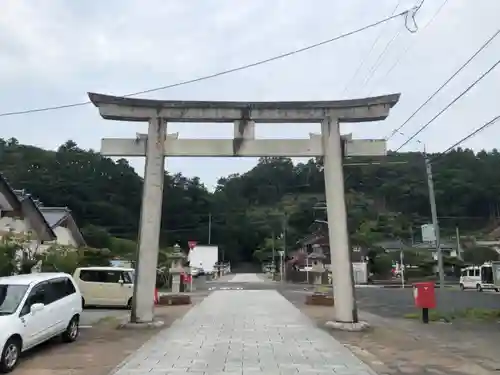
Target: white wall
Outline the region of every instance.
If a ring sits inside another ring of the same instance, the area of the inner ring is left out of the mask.
[[[0,220],[0,230],[3,231],[7,231],[12,230],[16,233],[20,233],[29,231],[30,229],[29,223],[25,220],[23,219],[19,219],[8,217],[2,217]]]
[[[29,223],[23,219],[17,219],[8,217],[4,217],[0,219],[0,231],[4,231],[6,232],[10,230],[14,231],[14,233],[27,233],[30,229]],[[77,243],[72,235],[70,230],[64,227],[56,227],[54,230],[57,238],[53,243],[64,245],[77,246]],[[48,242],[42,245],[38,245],[38,241],[34,241],[31,247],[34,251],[36,248],[38,252],[42,252],[49,248],[52,243]]]
[[[77,242],[75,240],[69,229],[61,226],[54,228],[54,232],[55,232],[57,238],[56,241],[57,244],[66,245],[77,246]]]

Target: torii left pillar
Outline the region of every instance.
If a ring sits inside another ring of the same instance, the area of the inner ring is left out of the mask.
[[[154,307],[152,303],[156,284],[156,272],[150,272],[157,269],[161,223],[162,205],[163,195],[163,186],[165,170],[164,165],[165,161],[164,146],[166,135],[166,123],[161,117],[149,118],[148,131],[148,137],[146,141],[146,157],[143,190],[142,205],[139,228],[139,245],[136,268],[134,286],[134,297],[132,302],[131,323],[152,322],[154,317]]]

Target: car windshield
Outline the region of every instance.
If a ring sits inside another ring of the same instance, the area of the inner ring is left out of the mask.
[[[0,284],[0,315],[8,315],[12,314],[16,311],[24,296],[28,288],[28,285],[18,285]]]

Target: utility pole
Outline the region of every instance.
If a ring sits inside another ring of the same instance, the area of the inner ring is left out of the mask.
[[[210,246],[211,242],[211,238],[212,226],[212,215],[210,211],[209,215],[208,232],[208,243]]]
[[[283,225],[283,274],[285,281],[286,279],[286,264],[287,244],[287,220],[288,220],[286,212],[285,212],[284,216]]]
[[[431,210],[432,222],[434,231],[435,239],[435,245],[438,257],[438,264],[439,280],[440,282],[439,287],[444,289],[444,271],[442,249],[441,250],[439,225],[437,215],[437,211],[435,197],[434,184],[433,179],[431,162],[426,154],[424,154],[424,159],[425,163],[428,186],[429,199]]]
[[[275,234],[273,230],[272,233],[272,275],[274,281],[275,277],[274,279],[276,269],[275,258]]]
[[[460,227],[456,226],[456,236],[457,254],[458,258],[463,261],[462,252],[461,244],[460,243],[460,239],[459,228]]]

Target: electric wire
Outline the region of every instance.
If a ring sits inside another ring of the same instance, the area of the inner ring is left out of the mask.
[[[370,70],[362,85],[361,90],[363,90],[371,80],[383,61],[384,58],[391,46],[401,33],[401,30],[398,30],[393,37],[389,40],[384,49],[378,57],[375,63]]]
[[[418,44],[414,39],[413,43],[409,43],[402,52],[391,67],[381,77],[376,80],[376,83],[380,82],[392,73],[392,72],[399,64],[410,50]],[[444,0],[444,1],[428,22],[422,29],[422,31],[432,24],[449,0]],[[377,86],[377,84],[374,84],[373,89],[369,92],[368,96],[371,96],[374,90]]]
[[[442,157],[463,143],[472,138],[489,127],[493,125],[500,120],[500,115],[496,116],[492,119],[470,133],[446,149],[446,150],[430,160],[431,163],[434,162]]]
[[[403,122],[400,126],[392,131],[390,135],[386,137],[386,141],[391,139],[394,135],[400,132],[400,131],[415,115],[419,113],[421,109],[425,106],[444,88],[465,68],[486,48],[490,45],[490,44],[500,33],[500,28],[477,50],[474,53],[467,61],[463,64],[432,94]]]
[[[342,95],[346,94],[347,91],[364,66],[375,47],[380,39],[382,35],[384,30],[381,30],[378,34],[364,58],[358,66],[354,73],[349,80],[344,88],[342,92]],[[392,17],[395,13],[400,4],[401,0],[398,0],[398,2],[395,7],[391,13]]]
[[[178,82],[173,84],[166,85],[123,95],[123,97],[132,97],[185,85],[207,80],[226,75],[248,69],[304,52],[323,46],[364,31],[382,24],[399,17],[407,15],[410,10],[403,11],[357,29],[317,43],[312,44],[305,47],[281,54],[265,59],[233,68],[208,75]],[[69,104],[23,110],[19,111],[8,112],[0,113],[0,117],[4,117],[57,110],[82,106],[90,104],[90,101],[86,101]]]
[[[445,112],[461,98],[477,84],[490,73],[500,64],[500,60],[499,60],[470,85],[461,94],[456,97],[446,106],[440,111],[429,121],[425,124],[419,128],[420,129],[410,137],[400,146],[394,151],[397,152],[406,145],[429,126],[433,122]]]
[[[419,29],[418,25],[415,18],[417,14],[423,5],[425,1],[426,0],[421,0],[421,1],[412,11],[407,13],[405,16],[405,25],[408,30],[412,33],[416,33]],[[408,25],[408,20],[410,16],[415,26],[414,30],[411,30]]]

